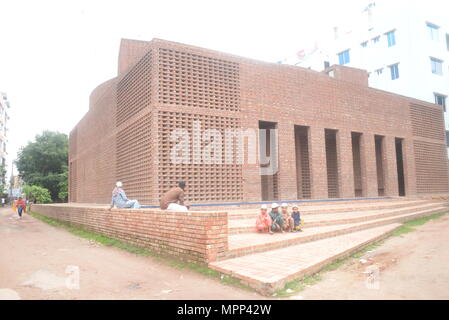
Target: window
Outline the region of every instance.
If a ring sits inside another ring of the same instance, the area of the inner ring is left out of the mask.
[[[444,111],[446,111],[446,97],[447,96],[435,93],[434,92],[435,100],[435,104],[440,105],[442,106]]]
[[[373,44],[378,43],[380,39],[380,36],[378,36],[372,39]]]
[[[396,44],[395,35],[395,31],[391,31],[387,33],[386,34],[388,43],[388,47],[391,47],[395,45]]]
[[[394,80],[399,78],[399,74],[398,63],[390,66],[389,66],[391,73],[391,79]]]
[[[342,65],[346,64],[350,62],[349,49],[338,54],[339,60],[339,64]]]
[[[326,69],[330,67],[330,62],[328,61],[324,61],[324,68]]]
[[[383,71],[383,68],[378,69],[376,71],[377,75],[381,75]]]
[[[366,48],[368,43],[368,41],[365,41],[361,43],[361,46],[364,48]]]
[[[449,146],[449,131],[446,131],[446,138],[447,146]]]
[[[442,75],[443,73],[442,69],[442,65],[443,61],[432,57],[430,58],[431,62],[431,70],[433,74]]]
[[[449,52],[449,34],[446,34],[446,41],[447,49]]]
[[[428,28],[430,37],[430,39],[435,40],[439,40],[439,26],[436,25],[428,22],[426,24]]]

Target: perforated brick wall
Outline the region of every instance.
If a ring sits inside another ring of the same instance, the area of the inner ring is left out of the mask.
[[[178,50],[159,48],[159,101],[160,103],[220,110],[235,111],[239,111],[239,65],[233,62],[201,55],[190,53]]]
[[[154,150],[152,147],[151,138],[152,130],[151,123],[152,117],[151,113],[147,113],[134,122],[121,130],[117,134],[117,156],[116,160],[117,174],[117,180],[122,182],[126,187],[126,191],[128,198],[137,199],[143,203],[150,203],[151,197],[151,175],[154,173],[152,163]]]
[[[137,64],[121,79],[117,85],[117,106],[116,117],[117,127],[124,123],[129,119],[137,114],[151,103],[151,90],[150,90],[152,75],[152,50],[145,54]]]
[[[442,116],[442,109],[438,110],[438,109],[415,104],[410,104],[410,110],[413,133],[415,136],[432,139],[443,140],[445,139],[444,128],[444,119]]]
[[[416,163],[416,169],[417,191],[422,194],[443,193],[447,192],[449,185],[448,187],[447,170],[448,172],[447,161],[442,161],[446,155],[446,146],[447,145],[414,140],[414,147]]]
[[[189,133],[190,141],[190,150],[194,150],[193,120],[201,121],[202,130],[215,129],[219,131],[224,138],[226,129],[239,128],[239,120],[231,117],[175,112],[159,111],[158,118],[159,142],[159,148],[158,153],[159,159],[158,176],[160,197],[165,192],[177,184],[178,181],[183,180],[188,182],[186,197],[187,201],[242,201],[242,166],[236,163],[230,164],[206,164],[200,156],[197,164],[193,163],[196,160],[191,157],[191,164],[173,163],[171,159],[171,151],[177,141],[170,141],[170,134],[174,128],[185,129]],[[221,155],[220,160],[224,162],[225,150],[225,144],[222,142]],[[202,140],[199,145],[202,151],[207,142]]]

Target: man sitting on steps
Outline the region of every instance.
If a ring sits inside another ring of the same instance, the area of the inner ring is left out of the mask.
[[[160,201],[160,207],[162,210],[177,211],[186,212],[190,208],[184,204],[184,192],[186,185],[185,181],[180,181],[177,187],[174,187],[165,193],[162,197]]]

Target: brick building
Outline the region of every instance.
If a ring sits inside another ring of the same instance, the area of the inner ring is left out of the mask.
[[[97,87],[91,94],[89,111],[70,133],[69,164],[69,197],[71,202],[108,203],[115,181],[121,180],[129,197],[136,198],[144,204],[157,204],[162,193],[182,179],[188,182],[187,196],[190,203],[246,202],[271,200],[319,199],[434,194],[448,193],[448,167],[442,107],[425,102],[370,88],[366,71],[342,66],[333,66],[321,73],[299,67],[262,62],[182,44],[155,39],[149,41],[122,40],[119,54],[118,75]],[[201,129],[215,129],[222,134],[228,129],[278,129],[274,139],[267,134],[266,146],[257,149],[274,162],[276,153],[264,150],[278,150],[278,171],[264,175],[259,161],[239,163],[172,163],[170,153],[175,142],[171,140],[172,130],[181,128],[193,133],[195,120],[200,121]]]

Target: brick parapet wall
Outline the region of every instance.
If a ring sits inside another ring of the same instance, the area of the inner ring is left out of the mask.
[[[33,212],[97,233],[143,248],[151,250],[160,254],[173,256],[188,261],[204,263],[212,262],[223,256],[228,248],[228,235],[227,212],[218,211],[186,212],[173,212],[150,209],[141,209],[137,210],[127,209],[111,209],[83,206],[57,205],[47,205],[35,204],[32,208]]]

